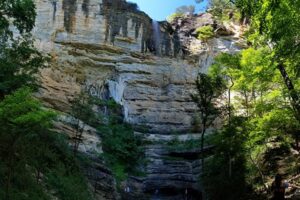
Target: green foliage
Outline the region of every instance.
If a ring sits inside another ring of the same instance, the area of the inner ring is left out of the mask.
[[[102,139],[102,146],[104,153],[104,158],[105,160],[113,171],[114,174],[118,181],[124,180],[128,174],[132,174],[137,173],[137,166],[141,163],[143,154],[141,153],[143,152],[141,147],[142,143],[141,138],[135,135],[132,127],[128,124],[124,123],[122,118],[120,115],[120,106],[111,100],[106,103],[101,102],[104,105],[109,105],[110,109],[109,119],[107,124],[103,124],[99,127],[99,131]]]
[[[281,74],[275,70],[276,66],[273,61],[274,55],[274,51],[262,46],[259,48],[248,48],[235,55],[223,53],[216,58],[215,62],[210,70],[211,76],[224,76],[228,81],[227,88],[231,90],[234,98],[230,103],[229,107],[232,107],[232,113],[233,119],[229,120],[227,124],[218,135],[219,139],[213,141],[217,148],[216,154],[209,165],[209,175],[206,177],[214,177],[207,181],[208,189],[212,195],[224,195],[223,199],[238,199],[225,192],[238,187],[244,186],[236,191],[242,191],[241,196],[247,192],[246,188],[253,189],[252,194],[265,187],[267,180],[266,176],[270,176],[282,169],[269,167],[275,165],[279,157],[284,157],[286,153],[275,148],[277,146],[284,146],[290,149],[293,137],[297,141],[299,129],[299,123],[296,118],[293,109],[289,103],[289,95],[281,78]],[[241,152],[240,167],[233,169],[232,173],[234,178],[228,178],[226,174],[227,169],[223,172],[217,172],[217,166],[229,166],[229,159],[228,155],[236,155],[240,151]],[[287,164],[284,169],[286,172],[293,171],[294,165]],[[237,125],[235,115],[244,118]],[[222,185],[226,188],[226,191],[222,191]],[[237,181],[239,176],[244,178]],[[220,197],[214,196],[217,200]],[[213,184],[218,182],[222,183],[220,184]],[[246,199],[251,197],[243,197]],[[218,151],[223,152],[219,154]],[[275,138],[277,142],[274,142]],[[223,192],[217,192],[218,190]]]
[[[117,117],[122,115],[122,109],[121,105],[120,105],[113,100],[114,99],[105,100],[93,99],[93,103],[98,106],[102,108],[104,107],[107,108],[107,111],[110,117],[111,120],[112,118],[113,117],[117,118]]]
[[[209,7],[208,12],[210,12],[217,20],[224,21],[228,21],[229,19],[230,13],[232,13],[235,20],[239,20],[239,13],[236,9],[234,5],[231,0],[210,0],[209,3]]]
[[[31,96],[31,90],[28,88],[21,88],[11,95],[7,95],[0,103],[0,155],[1,159],[0,172],[3,178],[0,182],[1,189],[0,190],[0,199],[26,200],[39,199],[43,200],[50,199],[50,197],[45,189],[44,185],[49,184],[49,190],[64,190],[64,193],[58,193],[62,199],[87,199],[85,198],[69,198],[67,197],[87,193],[87,188],[83,189],[85,183],[82,178],[78,180],[80,176],[78,169],[76,175],[74,172],[71,177],[67,175],[69,169],[74,167],[74,158],[69,155],[65,142],[55,133],[49,130],[52,128],[52,122],[56,115],[54,112],[42,108],[40,102]],[[57,177],[56,183],[62,185],[55,185],[50,183],[53,179],[53,177]],[[65,168],[64,173],[57,171],[57,168]],[[81,191],[77,187],[82,187]],[[50,174],[48,178],[44,178]]]
[[[81,165],[83,161],[77,158],[81,157],[75,157],[68,144],[67,143],[67,138],[63,135],[56,135],[52,140],[48,141],[51,148],[52,156],[47,157],[47,167],[43,168],[44,179],[42,179],[49,193],[50,190],[52,195],[62,200],[89,200],[93,199],[90,191],[88,187],[87,182],[81,171]]]
[[[192,149],[199,148],[199,144],[201,144],[201,140],[199,139],[190,139],[186,141],[179,141],[178,138],[176,138],[172,140],[167,143],[168,146],[170,150],[188,150]]]
[[[72,121],[71,124],[74,127],[75,131],[75,135],[73,138],[73,148],[74,154],[76,154],[78,150],[80,144],[82,140],[82,136],[84,129],[86,125],[87,124],[94,127],[98,125],[99,121],[93,109],[93,98],[88,95],[87,93],[82,92],[76,96],[73,100],[73,102],[71,108]]]
[[[123,180],[126,176],[127,173],[132,173],[136,170],[136,166],[137,166],[142,156],[141,141],[138,137],[134,135],[133,131],[130,125],[124,124],[111,124],[101,130],[100,130],[102,138],[102,145],[105,159],[112,168],[118,180]]]
[[[244,0],[235,1],[237,5],[243,12],[247,13],[247,15],[252,17],[252,22],[251,26],[261,35],[265,35],[265,43],[269,42],[269,39],[275,45],[274,48],[277,56],[291,58],[299,54],[300,50],[297,44],[297,33],[300,29],[298,25],[299,23],[300,15],[298,11],[300,7],[300,4],[290,0],[275,1],[269,0],[265,0],[257,2],[246,1]]]
[[[31,31],[34,25],[35,15],[36,17],[34,2],[31,0],[14,0],[10,1],[0,1],[0,67],[1,71],[0,78],[0,99],[3,99],[4,95],[10,94],[17,89],[25,85],[34,86],[36,85],[36,77],[32,75],[38,72],[38,68],[42,66],[45,60],[33,45],[33,41],[29,32]],[[14,36],[12,30],[9,26],[13,24],[20,34],[18,36]]]
[[[126,164],[128,169],[130,168],[132,163],[135,163],[140,155],[140,152],[138,147],[139,143],[138,139],[137,138],[134,134],[132,129],[129,125],[125,124],[112,124],[110,125],[109,126],[109,130],[105,133],[102,134],[103,140],[103,147],[104,151],[112,155],[116,159],[113,161],[117,161],[123,163],[121,164]]]
[[[64,200],[91,200],[92,198],[90,193],[85,183],[86,181],[83,176],[73,163],[69,163],[70,167],[64,164],[57,164],[57,166],[52,170],[48,173],[46,174],[47,180],[47,185],[52,188],[54,189],[54,196],[59,197],[59,199]]]
[[[76,96],[73,100],[71,108],[71,114],[75,119],[73,120],[80,120],[87,124],[92,126],[97,124],[97,117],[93,109],[93,98],[88,95],[88,94],[84,92],[80,92],[82,93],[76,95]],[[76,127],[77,129],[80,127]]]
[[[0,104],[0,123],[4,124],[6,127],[1,126],[2,130],[10,130],[13,132],[10,134],[14,134],[14,132],[20,136],[24,136],[21,134],[30,134],[34,132],[40,132],[43,130],[50,128],[51,124],[51,120],[54,116],[54,112],[46,111],[41,108],[41,104],[35,99],[31,95],[31,90],[28,88],[22,88],[18,90],[12,95],[8,95]],[[18,129],[23,130],[18,132]],[[3,133],[4,131],[0,131]]]
[[[300,122],[300,97],[295,85],[300,74],[299,65],[300,49],[298,43],[299,22],[300,16],[298,11],[300,8],[299,2],[295,3],[294,1],[290,0],[275,1],[271,0],[265,0],[256,2],[244,0],[236,0],[236,5],[251,18],[251,33],[249,37],[255,46],[268,46],[273,51],[273,55],[272,59],[277,68],[280,72],[287,89],[291,98],[291,103],[294,108],[296,117]]]
[[[261,96],[267,95],[274,86],[278,85],[279,73],[274,70],[275,68],[271,60],[272,54],[267,48],[263,48],[257,49],[250,48],[240,52],[239,54],[234,55],[223,53],[218,56],[215,63],[210,70],[210,74],[214,76],[218,75],[218,73],[230,80],[227,86],[231,85],[234,92],[241,94],[235,96],[235,105],[239,110],[243,109],[245,114],[248,115],[253,111],[253,108],[257,111],[260,109],[258,103],[255,99],[260,99],[262,104],[265,104],[264,98]],[[253,107],[255,102],[258,106],[255,108]]]
[[[179,18],[185,18],[189,15],[193,15],[195,11],[195,6],[193,5],[188,5],[190,6],[185,5],[178,7],[176,10],[176,12],[168,16],[166,19],[169,23],[172,23]]]
[[[111,162],[110,166],[117,181],[118,182],[123,181],[121,180],[126,180],[128,177],[128,172],[125,168],[126,166],[122,163],[121,163],[116,160],[114,162],[110,161]],[[111,158],[114,159],[114,157],[112,157],[107,154],[105,154],[105,159],[108,160]]]
[[[196,29],[197,39],[198,37],[198,39],[203,41],[206,42],[214,36],[213,28],[210,26],[203,26]]]
[[[174,21],[179,18],[183,18],[186,16],[182,13],[174,13],[172,14],[167,17],[167,21],[170,23],[174,22]]]
[[[196,103],[200,115],[202,132],[201,133],[201,151],[203,155],[204,143],[204,138],[206,131],[207,128],[212,125],[212,124],[216,118],[220,113],[220,108],[217,108],[215,104],[216,102],[220,97],[224,90],[225,85],[223,80],[220,76],[214,77],[210,76],[206,74],[199,73],[196,80],[196,92],[198,93],[191,95],[192,100]],[[202,154],[202,167],[204,170],[204,157]]]
[[[0,80],[0,98],[7,94],[9,94],[13,91],[25,85],[32,86],[36,86],[36,77],[33,75],[38,72],[39,67],[41,67],[45,60],[37,50],[33,47],[33,41],[29,37],[25,37],[25,39],[21,38],[14,40],[12,44],[7,45],[3,44],[3,45],[0,49],[0,54],[2,55],[0,58],[0,67],[1,71]]]
[[[31,153],[40,148],[41,152],[44,144],[39,141],[44,141],[43,139],[50,137],[49,129],[51,128],[53,118],[55,117],[55,113],[42,109],[38,101],[31,97],[31,91],[27,88],[21,88],[13,94],[6,97],[0,104],[0,155],[3,160],[2,164],[6,172],[5,181],[8,186],[10,185],[12,181],[13,171],[17,168],[25,168],[26,164],[31,164]],[[40,160],[36,160],[38,163],[32,163],[38,165]],[[34,156],[40,155],[38,154]]]
[[[192,99],[197,105],[199,110],[201,121],[202,124],[204,129],[208,127],[214,120],[216,116],[219,112],[219,109],[215,106],[215,102],[221,95],[224,90],[224,82],[222,78],[220,76],[214,77],[209,76],[205,74],[199,73],[199,74],[196,81],[196,85],[197,93],[191,95]]]
[[[36,15],[34,2],[31,0],[12,0],[8,1],[6,0],[5,1],[1,1],[0,6],[0,37],[2,41],[6,41],[9,37],[12,38],[13,34],[12,30],[9,28],[11,22],[17,29],[22,34],[30,32],[33,29]]]
[[[211,144],[216,146],[214,154],[207,162],[207,167],[205,168],[204,181],[205,190],[209,199],[222,199],[226,200],[237,199],[249,199],[245,196],[250,192],[245,179],[246,168],[245,163],[246,157],[245,144],[247,137],[245,130],[244,121],[246,121],[242,118],[233,118],[230,126],[226,126],[218,132],[212,135]],[[222,166],[222,169],[219,167]]]
[[[91,199],[86,184],[74,158],[70,153],[64,138],[52,131],[52,124],[57,114],[47,109],[43,108],[41,103],[31,95],[33,89],[37,89],[38,83],[36,76],[40,68],[46,60],[34,46],[30,32],[33,29],[36,15],[34,2],[31,0],[5,0],[0,2],[0,102],[0,174],[2,178],[0,180],[0,199],[11,200],[49,200],[55,198],[53,195],[62,199]]]

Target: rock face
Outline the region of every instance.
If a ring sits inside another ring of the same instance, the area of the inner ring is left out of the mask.
[[[113,200],[120,199],[120,195],[117,193],[116,188],[116,182],[111,171],[103,164],[101,160],[97,158],[96,159],[94,155],[86,155],[90,160],[90,162],[82,166],[83,170],[84,173],[88,180],[89,180],[91,189],[93,192],[95,199],[100,200]]]
[[[150,160],[149,164],[146,170],[148,176],[144,184],[145,184],[146,192],[156,195],[165,199],[185,199],[185,196],[189,195],[190,199],[199,199],[201,196],[201,188],[198,180],[201,170],[201,163],[199,159],[199,153],[195,158],[190,160],[186,159],[186,157],[178,155],[172,156],[170,151],[163,145],[149,145],[146,149],[146,155]]]
[[[239,27],[232,25],[217,25],[210,14],[202,14],[183,19],[177,19],[171,24],[164,22],[155,22],[143,12],[138,10],[136,5],[122,0],[36,0],[38,14],[34,31],[37,47],[51,55],[52,60],[49,67],[41,71],[42,88],[38,95],[47,106],[68,114],[72,100],[82,89],[88,91],[90,95],[103,99],[113,98],[117,102],[122,105],[125,120],[136,127],[142,126],[147,128],[149,134],[143,133],[146,139],[157,142],[170,140],[175,132],[182,133],[182,140],[186,140],[189,131],[193,128],[194,114],[197,106],[191,101],[190,95],[194,90],[194,81],[200,71],[205,72],[212,63],[215,56],[221,52],[234,52],[239,51],[240,42],[238,38]],[[131,181],[135,188],[139,188],[139,197],[156,198],[155,195],[170,196],[170,199],[182,199],[182,194],[188,193],[195,200],[201,191],[197,182],[201,167],[197,156],[192,159],[185,159],[183,151],[176,155],[179,159],[169,159],[170,156],[163,145],[146,146],[146,156],[151,161],[145,170],[147,175],[144,179]],[[91,126],[85,133],[83,137],[84,142],[81,150],[86,153],[101,152],[100,139]],[[216,36],[206,43],[202,42],[195,37],[195,29],[205,25],[213,26]],[[115,188],[106,189],[99,186],[96,191],[107,195],[98,199],[116,199]],[[57,128],[72,135],[72,131],[65,120],[58,124]],[[101,173],[110,174],[95,164],[91,169],[100,169]],[[89,179],[94,183],[95,179],[89,174]],[[190,138],[198,138],[197,134],[193,134]],[[141,193],[150,194],[145,196]]]
[[[44,87],[39,96],[49,105],[64,112],[69,106],[69,102],[82,87],[90,91],[91,95],[101,98],[110,95],[124,107],[125,120],[133,124],[147,126],[153,132],[160,132],[185,131],[191,128],[195,107],[189,96],[193,89],[194,81],[199,71],[206,71],[212,62],[215,55],[221,52],[236,52],[239,48],[234,44],[238,41],[230,36],[218,36],[212,39],[207,45],[193,37],[193,32],[198,26],[207,25],[216,26],[211,15],[205,14],[186,19],[179,19],[171,25],[161,21],[160,34],[161,38],[158,45],[160,56],[155,56],[156,52],[150,44],[154,37],[150,18],[144,13],[137,10],[135,5],[121,0],[105,1],[99,2],[95,0],[65,0],[61,1],[37,0],[38,16],[34,33],[37,39],[37,46],[52,55],[52,67],[42,71]],[[170,47],[166,54],[162,54],[166,40],[170,41]],[[145,54],[147,50],[153,53]],[[178,53],[173,52],[178,48]]]

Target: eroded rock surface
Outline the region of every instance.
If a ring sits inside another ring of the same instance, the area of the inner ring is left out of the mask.
[[[65,0],[57,1],[37,0],[38,16],[34,33],[37,38],[37,46],[51,54],[53,60],[51,68],[42,71],[43,89],[40,96],[48,105],[60,110],[65,111],[74,95],[83,87],[89,90],[91,94],[100,98],[110,95],[124,107],[125,120],[133,124],[147,126],[152,131],[160,132],[185,131],[191,128],[195,106],[191,101],[190,94],[193,89],[194,81],[199,71],[206,71],[213,61],[214,56],[221,52],[234,52],[239,50],[237,39],[233,37],[218,35],[206,44],[197,39],[193,35],[193,31],[198,27],[205,25],[215,26],[217,31],[219,27],[214,21],[210,14],[204,14],[185,19],[179,19],[172,24],[167,25],[163,22],[159,23],[161,32],[160,49],[164,49],[166,34],[171,41],[170,53],[175,47],[174,38],[177,34],[180,43],[179,47],[181,56],[174,56],[174,52],[167,55],[155,56],[155,52],[145,54],[145,49],[152,50],[146,44],[148,39],[153,40],[153,29],[151,25],[151,19],[144,13],[138,10],[135,5],[121,0],[108,1],[84,0]],[[144,36],[147,32],[148,36]]]
[[[130,183],[136,190],[131,198],[143,197],[156,199],[155,195],[164,195],[171,199],[181,199],[186,192],[196,200],[201,190],[198,184],[198,176],[201,170],[199,158],[185,159],[185,152],[181,151],[173,161],[165,147],[159,143],[172,140],[174,134],[182,133],[180,140],[199,139],[199,134],[188,134],[193,128],[194,114],[197,106],[191,101],[190,95],[194,89],[194,82],[198,73],[207,71],[215,56],[221,52],[228,52],[233,53],[240,50],[239,27],[232,25],[218,25],[210,14],[199,14],[186,19],[181,18],[176,20],[171,24],[164,22],[155,22],[143,12],[138,10],[136,5],[122,0],[36,0],[38,14],[34,34],[37,40],[36,44],[38,48],[51,55],[52,60],[49,67],[41,71],[42,88],[38,95],[46,105],[63,113],[69,113],[71,101],[83,88],[93,96],[103,99],[113,98],[117,102],[122,105],[125,120],[136,127],[142,126],[147,128],[147,133],[141,133],[149,141],[157,144],[146,146],[146,158],[151,160],[145,170],[147,177],[140,179],[132,179]],[[110,172],[98,166],[96,160],[90,167],[86,167],[88,177],[93,184],[100,182],[99,186],[95,187],[95,191],[100,199],[117,199],[116,190]],[[85,131],[85,138],[80,150],[85,153],[101,153],[101,140],[93,127],[88,127]],[[206,25],[213,26],[216,36],[206,43],[197,39],[194,32],[197,28]],[[72,129],[64,122],[59,122],[56,127],[72,136]],[[108,178],[104,179],[106,186],[101,186],[101,179],[106,173]],[[196,154],[198,152],[186,152]],[[114,186],[109,187],[110,183]]]

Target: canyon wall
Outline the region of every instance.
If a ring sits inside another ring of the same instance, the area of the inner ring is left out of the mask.
[[[201,169],[199,160],[195,155],[200,152],[196,150],[189,152],[173,152],[166,149],[161,143],[178,137],[180,141],[199,138],[199,133],[189,134],[193,128],[196,106],[191,100],[190,95],[194,90],[195,80],[199,72],[206,72],[212,63],[215,56],[221,52],[228,52],[233,53],[240,50],[243,45],[239,38],[240,27],[232,24],[225,26],[216,23],[211,15],[206,13],[176,20],[170,24],[166,22],[155,22],[134,4],[121,0],[36,0],[37,14],[36,26],[33,32],[37,47],[52,57],[49,66],[41,71],[42,88],[37,95],[43,101],[45,105],[62,113],[60,121],[56,123],[56,128],[72,137],[74,131],[68,124],[70,106],[73,98],[82,90],[88,91],[90,95],[102,99],[112,98],[123,107],[124,120],[136,127],[146,127],[148,132],[136,133],[143,135],[145,139],[155,144],[146,146],[145,156],[151,161],[146,168],[146,177],[136,180],[142,192],[153,194],[158,191],[181,191],[175,195],[180,199],[179,193],[188,189],[199,193],[198,178]],[[115,183],[108,169],[98,163],[96,158],[94,166],[86,172],[88,177],[93,184],[101,184],[98,188],[98,199],[115,199],[119,198],[115,190]],[[86,126],[83,142],[80,146],[81,151],[90,155],[102,152],[101,145],[101,140],[93,127]],[[195,37],[195,29],[207,25],[214,26],[215,37],[206,43],[202,42]],[[180,161],[173,159],[165,159],[174,156],[181,157]]]

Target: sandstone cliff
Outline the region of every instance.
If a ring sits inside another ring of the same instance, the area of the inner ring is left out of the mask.
[[[101,99],[107,99],[111,97],[123,107],[124,120],[137,127],[142,126],[147,127],[148,133],[140,133],[148,140],[155,143],[170,141],[176,137],[180,140],[188,140],[199,138],[199,134],[187,134],[192,130],[196,107],[190,98],[190,94],[194,89],[194,81],[199,71],[205,72],[212,63],[214,56],[221,52],[234,52],[240,50],[239,27],[232,25],[217,25],[210,14],[201,14],[185,19],[177,19],[171,24],[164,22],[155,22],[143,12],[138,10],[135,4],[129,3],[123,0],[36,0],[37,10],[38,15],[34,32],[37,47],[52,56],[50,66],[41,72],[42,88],[38,95],[44,102],[46,106],[56,109],[62,113],[61,121],[55,125],[60,130],[67,133],[72,137],[73,132],[68,123],[68,113],[72,99],[84,88],[91,95]],[[158,190],[167,192],[178,191],[171,199],[180,198],[180,192],[188,189],[194,193],[200,192],[197,177],[201,170],[200,162],[193,156],[186,160],[183,152],[175,154],[166,149],[163,145],[155,144],[145,147],[147,157],[150,161],[146,169],[147,177],[137,180],[129,181],[133,188],[139,188],[143,192],[154,193]],[[115,190],[114,181],[108,169],[98,163],[96,158],[93,168],[86,171],[91,182],[99,184],[96,188],[98,199],[114,199],[119,198]],[[80,150],[89,154],[96,152],[101,153],[101,141],[94,128],[87,126]],[[215,37],[206,44],[195,38],[194,32],[197,28],[206,25],[214,26]],[[186,152],[191,155],[196,155],[198,151]],[[180,160],[166,159],[179,156]]]

